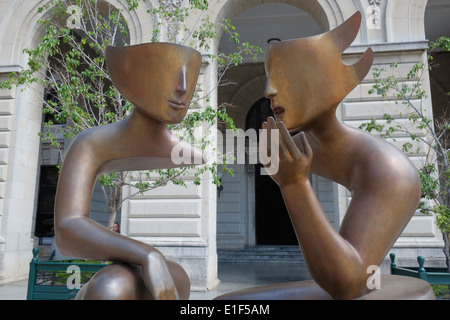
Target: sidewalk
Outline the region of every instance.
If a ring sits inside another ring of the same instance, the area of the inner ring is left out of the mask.
[[[0,300],[26,300],[28,280],[21,280],[23,281],[19,281],[10,283],[4,285],[0,285]]]
[[[310,279],[310,276],[305,264],[294,263],[221,263],[219,266],[219,279],[222,281],[216,290],[205,292],[192,292],[189,300],[212,300],[213,298],[225,293],[241,289],[262,285],[295,281]],[[27,290],[27,280],[23,280],[3,285],[0,285],[0,300],[26,300]]]

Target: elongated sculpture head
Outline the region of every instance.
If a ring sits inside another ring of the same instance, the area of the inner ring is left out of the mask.
[[[341,25],[331,31],[312,37],[282,41],[271,44],[267,49],[265,65],[267,77],[265,96],[271,100],[271,106],[277,119],[283,121],[290,131],[305,130],[323,115],[332,112],[351,90],[362,81],[370,69],[373,59],[373,54],[370,47],[354,65],[347,65],[342,62],[342,53],[354,40],[358,32],[361,20],[361,15],[358,11]]]
[[[107,69],[116,88],[142,113],[159,121],[172,124],[180,122],[185,116],[193,95],[196,85],[201,64],[201,55],[198,51],[185,46],[169,43],[148,43],[124,47],[107,47],[105,56],[106,56]]]

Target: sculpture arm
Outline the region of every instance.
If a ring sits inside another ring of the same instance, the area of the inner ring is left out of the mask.
[[[144,280],[152,295],[156,299],[177,298],[177,292],[172,278],[167,267],[165,259],[161,253],[151,246],[111,231],[100,224],[89,218],[90,206],[93,187],[96,180],[98,167],[94,159],[101,157],[95,154],[95,149],[88,143],[82,143],[79,139],[74,141],[67,153],[60,175],[55,203],[55,231],[57,244],[62,253],[66,255],[85,259],[102,260],[130,263],[142,266]]]
[[[276,181],[280,188],[301,248],[303,255],[311,273],[317,283],[335,298],[352,298],[359,294],[365,283],[365,272],[360,255],[351,244],[336,231],[330,223],[319,202],[308,179],[308,175],[313,155],[304,133],[291,138],[288,131],[282,122],[276,122],[270,117],[267,123],[263,123],[263,128],[267,129],[267,133],[270,138],[270,130],[279,129],[279,157],[278,172],[270,176]],[[261,148],[268,148],[263,144]],[[274,145],[271,142],[268,146]]]
[[[309,180],[305,179],[280,187],[280,188],[303,254],[304,258],[315,281],[335,299],[350,299],[356,297],[363,288],[367,277],[361,257],[355,248],[332,227],[314,192]]]
[[[341,225],[339,232],[334,229],[328,220],[316,196],[308,179],[308,174],[312,159],[312,152],[304,135],[291,138],[283,123],[271,120],[265,126],[269,128],[279,128],[280,134],[279,170],[272,177],[279,185],[304,256],[311,273],[318,284],[335,298],[346,299],[353,298],[364,291],[367,279],[371,275],[367,273],[368,267],[373,265],[378,266],[403,230],[414,213],[420,198],[420,183],[416,170],[410,161],[395,147],[367,135],[359,136],[358,158],[352,171],[352,199]]]

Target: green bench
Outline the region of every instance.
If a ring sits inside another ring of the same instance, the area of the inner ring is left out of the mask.
[[[97,272],[109,264],[90,262],[85,262],[81,260],[53,261],[38,261],[39,248],[33,248],[33,257],[30,263],[30,267],[27,294],[27,300],[67,300],[74,299],[81,287]]]
[[[439,284],[446,285],[450,284],[450,274],[447,269],[448,268],[430,267],[424,268],[425,261],[424,257],[420,256],[419,255],[417,259],[418,263],[418,267],[400,267],[396,266],[395,259],[395,253],[390,253],[391,266],[390,264],[391,274],[400,275],[418,278],[426,281],[430,283],[435,285]]]

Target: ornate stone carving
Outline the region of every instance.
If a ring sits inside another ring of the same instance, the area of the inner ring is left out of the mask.
[[[164,8],[165,11],[169,13],[164,19],[164,24],[166,27],[167,41],[172,42],[176,42],[180,26],[179,21],[175,12],[187,6],[188,2],[187,0],[159,0],[160,5]]]
[[[368,29],[381,29],[381,22],[380,24],[381,16],[381,10],[380,8],[381,0],[369,0],[369,6],[366,11],[367,25]]]

